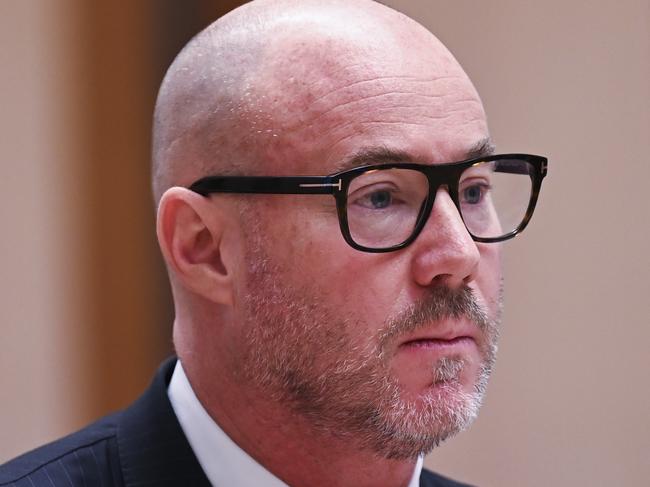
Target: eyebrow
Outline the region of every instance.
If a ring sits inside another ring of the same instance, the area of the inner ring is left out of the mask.
[[[370,164],[376,165],[396,163],[398,162],[421,163],[425,162],[422,157],[416,157],[412,154],[406,151],[392,149],[385,146],[378,147],[370,147],[362,149],[345,159],[334,168],[336,172],[343,171]],[[461,160],[466,160],[484,157],[494,154],[495,146],[489,136],[478,141],[466,151]],[[446,162],[456,162],[454,161],[443,161]]]
[[[338,172],[370,164],[388,164],[398,162],[415,162],[415,158],[406,151],[391,149],[387,147],[368,147],[360,150],[337,165],[335,169]]]
[[[491,138],[488,136],[479,141],[467,151],[465,159],[472,159],[484,157],[494,154],[496,148]]]

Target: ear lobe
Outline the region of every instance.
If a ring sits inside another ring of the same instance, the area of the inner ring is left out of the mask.
[[[232,304],[232,276],[230,263],[224,262],[223,243],[228,221],[222,209],[206,198],[184,188],[174,187],[165,192],[159,204],[157,219],[157,234],[160,247],[167,264],[174,275],[187,289],[211,301],[221,304]]]

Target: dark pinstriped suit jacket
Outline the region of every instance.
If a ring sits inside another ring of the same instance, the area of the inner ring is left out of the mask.
[[[170,359],[162,365],[149,389],[128,409],[106,417],[78,432],[21,456],[0,467],[0,487],[108,487],[112,486],[127,487],[165,486],[188,487],[209,487],[210,485],[180,427],[167,396],[167,386],[174,368],[175,359]],[[462,487],[463,485],[427,471],[422,471],[420,487]]]

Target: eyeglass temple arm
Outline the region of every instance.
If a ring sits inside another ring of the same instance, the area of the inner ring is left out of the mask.
[[[205,196],[211,193],[246,193],[269,194],[331,194],[342,189],[342,180],[338,178],[316,176],[294,177],[257,177],[235,176],[229,177],[212,176],[201,179],[190,186],[190,190]]]
[[[530,170],[529,166],[520,163],[522,161],[516,161],[502,160],[500,161],[496,161],[494,169],[495,172],[513,174],[529,174]]]
[[[522,165],[516,157],[511,158],[513,159],[504,159],[496,161],[494,171],[497,172],[513,174],[530,174],[530,167],[526,165]],[[528,160],[528,162],[533,163],[537,172],[538,170],[541,177],[546,176],[548,163],[547,158],[539,156],[527,156],[530,157],[534,157],[534,160]]]

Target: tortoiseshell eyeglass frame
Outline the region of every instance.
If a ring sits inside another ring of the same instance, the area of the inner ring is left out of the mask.
[[[210,176],[202,178],[191,185],[189,189],[204,196],[214,193],[291,194],[331,194],[336,201],[340,230],[346,242],[352,247],[360,251],[378,253],[395,251],[405,248],[415,240],[424,227],[430,215],[438,188],[445,185],[462,218],[458,191],[461,175],[467,169],[478,164],[494,162],[498,164],[499,171],[528,175],[531,180],[531,193],[527,209],[522,220],[516,228],[500,236],[487,238],[474,235],[468,230],[474,241],[488,243],[505,241],[521,233],[529,223],[537,203],[542,181],[547,173],[548,161],[546,157],[535,155],[517,153],[492,155],[456,162],[429,165],[413,163],[391,163],[366,165],[324,176]],[[347,215],[347,190],[353,179],[369,171],[392,169],[396,168],[407,169],[420,172],[426,176],[429,186],[429,193],[423,205],[411,235],[399,244],[381,248],[369,247],[357,244],[350,234]],[[518,165],[516,161],[522,161],[528,164]]]

